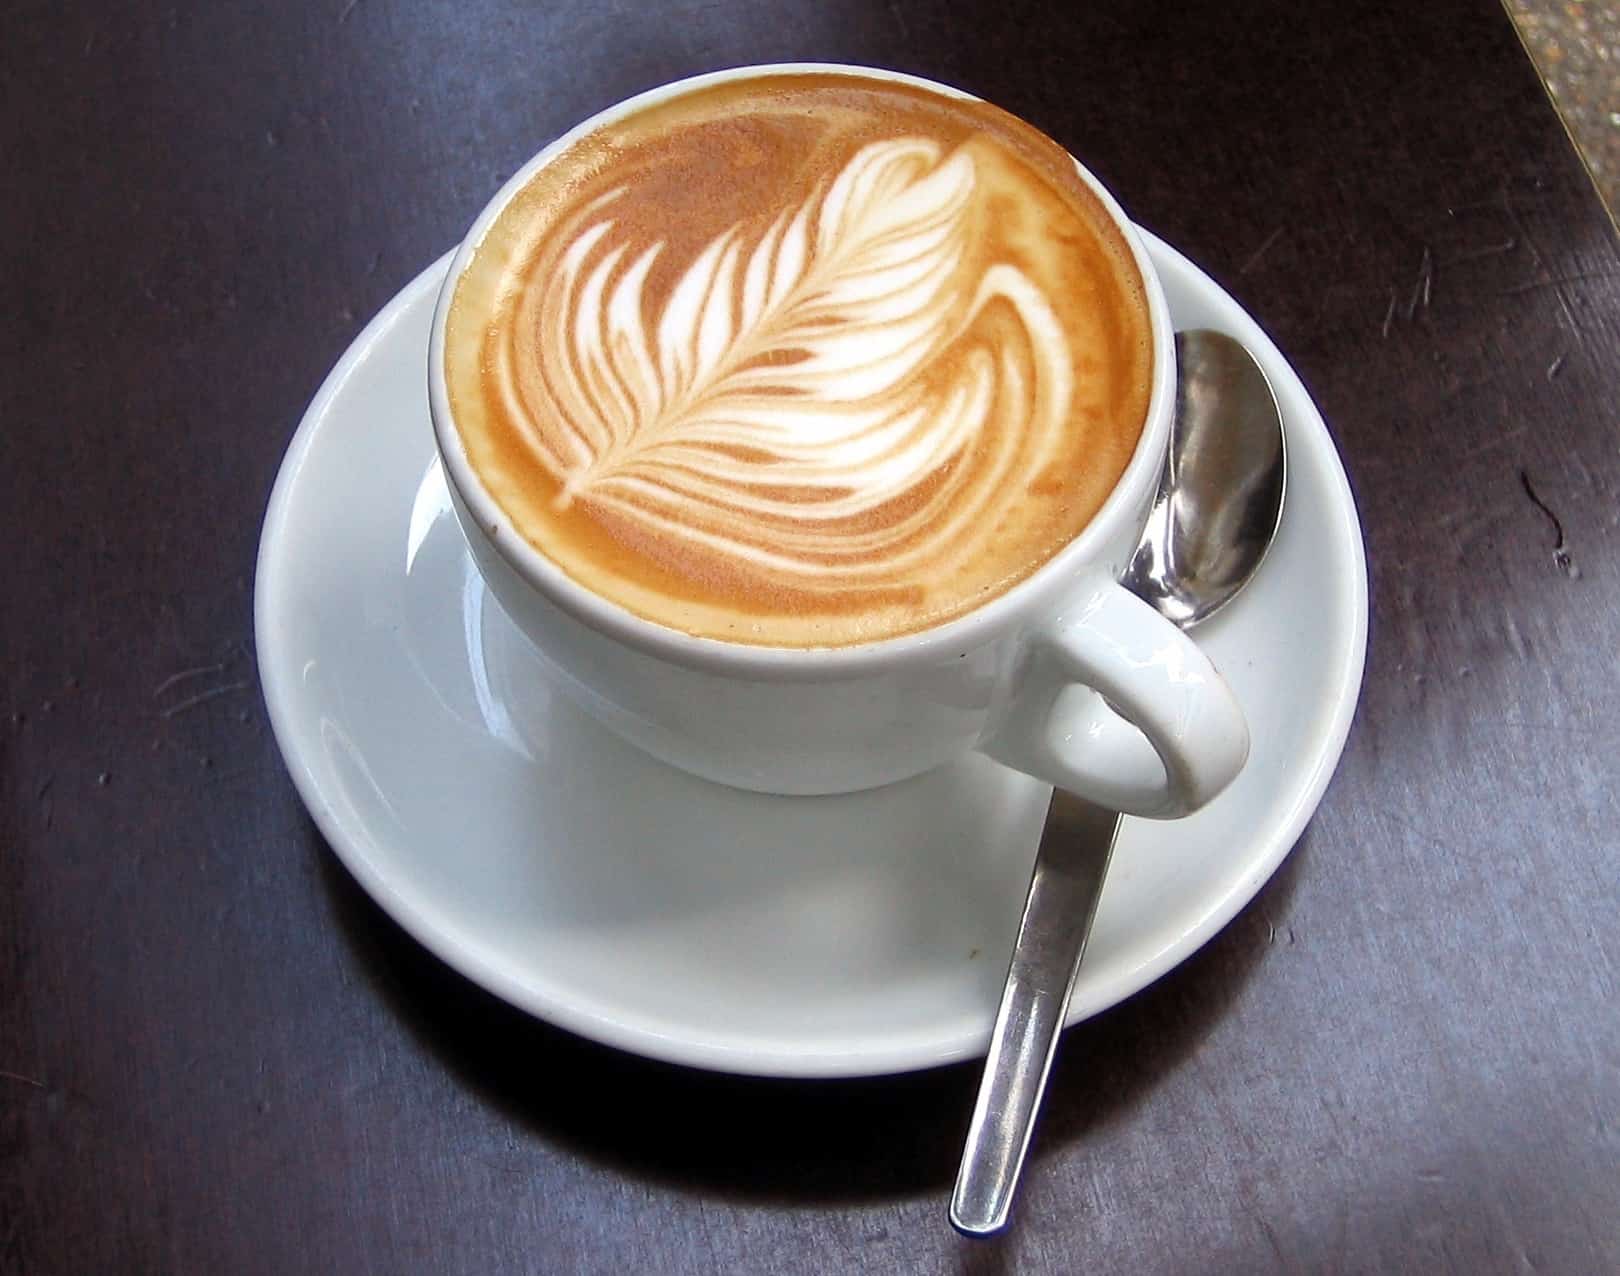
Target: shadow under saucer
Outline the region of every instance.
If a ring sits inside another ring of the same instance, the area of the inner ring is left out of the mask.
[[[466,980],[414,941],[358,887],[311,825],[307,833],[342,934],[360,970],[420,1045],[484,1102],[535,1137],[631,1176],[740,1200],[805,1204],[853,1203],[946,1191],[954,1175],[979,1075],[977,1062],[880,1077],[798,1080],[727,1075],[646,1059],[586,1040],[534,1018]],[[1269,884],[1221,934],[1170,974],[1123,1003],[1065,1032],[1033,1152],[1037,1162],[1125,1118],[1192,1053],[1237,998],[1268,950],[1269,917],[1285,915],[1307,858],[1308,831]]]

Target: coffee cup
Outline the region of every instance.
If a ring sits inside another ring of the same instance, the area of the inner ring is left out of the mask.
[[[1175,385],[1172,323],[1151,260],[1115,199],[1078,163],[1030,127],[953,88],[885,70],[795,63],[717,72],[657,88],[599,113],[540,152],[489,202],[454,257],[433,318],[429,380],[431,417],[453,507],[490,592],[561,688],[604,725],[665,762],[723,784],[782,795],[838,794],[899,781],[975,751],[1128,814],[1170,818],[1200,807],[1234,779],[1247,754],[1248,732],[1236,700],[1197,644],[1117,584],[1147,519],[1168,444]]]

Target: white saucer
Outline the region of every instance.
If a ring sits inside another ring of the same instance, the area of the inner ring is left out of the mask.
[[[666,769],[595,725],[547,686],[475,573],[448,505],[428,422],[424,363],[431,310],[447,258],[411,283],[364,331],[321,388],[291,444],[268,507],[255,586],[260,674],[277,740],[299,791],[329,843],[364,888],[411,934],[463,974],[519,1007],[583,1035],[648,1056],[731,1072],[810,1076],[889,1073],[960,1060],[984,1051],[1049,790],[978,756],[888,789],[840,798],[785,799],[743,794]],[[1195,817],[1172,823],[1126,821],[1069,1014],[1072,1023],[1107,1008],[1181,962],[1231,918],[1277,868],[1316,807],[1343,746],[1363,673],[1367,612],[1364,549],[1346,478],[1321,418],[1283,357],[1236,303],[1178,253],[1148,236],[1177,327],[1217,326],[1243,339],[1268,371],[1286,414],[1290,468],[1284,526],[1263,570],[1242,598],[1198,635],[1245,705],[1255,746],[1236,785]],[[547,708],[544,727],[522,736],[504,712],[502,687],[534,678],[524,697]]]

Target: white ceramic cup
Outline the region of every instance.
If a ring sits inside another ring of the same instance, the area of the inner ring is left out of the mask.
[[[875,787],[918,774],[972,750],[1128,814],[1175,817],[1205,804],[1237,775],[1248,753],[1248,730],[1235,699],[1203,653],[1183,633],[1117,584],[1145,525],[1168,444],[1175,384],[1173,331],[1159,281],[1139,238],[1115,200],[1082,166],[1077,167],[1130,246],[1145,286],[1153,338],[1154,377],[1146,422],[1132,459],[1107,501],[1084,530],[1037,572],[985,605],[925,631],[871,643],[823,649],[781,649],[691,636],[640,618],[576,583],[515,530],[470,463],[451,413],[444,372],[444,336],[450,298],[477,245],[505,205],[551,159],[600,125],[699,87],[730,79],[810,71],[844,73],[914,84],[948,98],[968,98],[956,89],[893,72],[820,63],[737,68],[687,79],[640,94],[589,119],[539,153],[504,186],[474,223],[453,262],[436,307],[431,337],[429,385],[432,420],[454,507],[488,588],[555,678],[589,713],[631,742],[674,766],[729,785],[779,794],[827,794]]]

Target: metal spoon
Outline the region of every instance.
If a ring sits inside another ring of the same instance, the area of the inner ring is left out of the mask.
[[[1170,444],[1156,504],[1122,583],[1183,629],[1212,616],[1244,587],[1266,555],[1280,520],[1284,492],[1285,448],[1282,421],[1270,384],[1248,351],[1234,339],[1207,329],[1177,334],[1178,396]],[[987,1236],[1005,1227],[1122,816],[1060,790],[1053,793],[950,1208],[951,1223],[965,1235]]]

